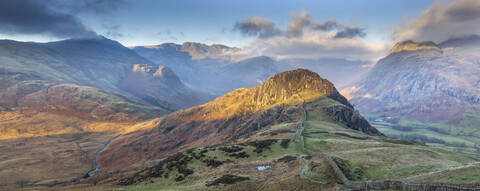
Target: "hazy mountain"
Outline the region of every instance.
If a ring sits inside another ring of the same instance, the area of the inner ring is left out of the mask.
[[[114,41],[101,37],[97,39],[75,39],[49,43],[29,43],[4,40],[0,42],[0,58],[2,62],[2,84],[1,88],[3,89],[0,102],[0,106],[4,108],[11,108],[19,106],[17,102],[28,103],[27,95],[40,91],[48,91],[48,88],[60,84],[74,84],[78,86],[97,88],[108,94],[122,94],[134,100],[135,96],[167,110],[173,110],[200,104],[210,99],[207,95],[190,90],[181,83],[173,72],[168,75],[157,75],[153,78],[143,79],[136,84],[134,82],[134,73],[139,73],[138,68],[143,67],[160,67],[139,56],[129,49]],[[138,95],[138,91],[143,91],[142,95]],[[148,111],[139,111],[139,113],[148,113]],[[29,105],[19,104],[24,108]],[[84,90],[83,94],[91,93]],[[152,101],[154,97],[158,101]],[[177,101],[178,97],[183,99]],[[157,88],[162,85],[162,89]]]
[[[95,118],[104,120],[123,113],[121,110],[105,108],[105,103],[112,107],[135,108],[131,105],[144,108],[129,112],[135,115],[144,115],[143,119],[148,118],[150,112],[155,111],[159,114],[168,112],[167,108],[156,108],[130,96],[120,95],[121,91],[117,86],[123,79],[134,63],[140,63],[151,64],[151,63],[122,46],[118,43],[104,38],[98,39],[79,39],[48,43],[29,43],[4,40],[0,42],[1,77],[0,106],[6,110],[14,110],[38,112],[45,111],[61,113],[68,111],[91,113],[97,108],[103,108],[102,115],[95,115]],[[85,107],[87,102],[93,102],[92,108]],[[128,113],[122,120],[131,120],[136,118],[127,117]],[[66,102],[72,104],[62,104]]]
[[[325,58],[321,59],[289,59],[280,61],[280,65],[284,67],[291,68],[306,68],[317,73],[323,77],[334,83],[336,87],[342,88],[355,82],[359,81],[370,69],[372,65],[371,63],[362,61],[356,61],[337,58]]]
[[[309,59],[291,59],[278,61],[266,56],[262,56],[246,58],[239,60],[233,56],[240,49],[228,47],[223,45],[208,45],[197,43],[185,43],[181,45],[169,43],[152,46],[142,46],[130,47],[140,55],[158,64],[170,67],[173,71],[179,75],[180,79],[191,87],[207,91],[219,96],[238,88],[249,88],[260,84],[270,77],[277,73],[298,68],[306,68],[318,73],[342,87],[359,79],[368,69],[368,63],[357,61],[350,61],[343,59],[321,59],[317,60]]]
[[[380,60],[368,74],[357,84],[341,91],[362,111],[367,113],[408,120],[416,120],[425,124],[418,124],[401,121],[403,125],[411,125],[421,128],[441,128],[435,134],[443,132],[443,136],[447,134],[462,136],[480,136],[478,126],[480,111],[480,36],[470,36],[462,38],[451,39],[438,45],[432,42],[419,42],[407,41],[397,43],[390,51],[386,57]],[[478,142],[472,139],[473,143],[465,142],[469,147]],[[470,139],[465,137],[457,140],[462,142]]]

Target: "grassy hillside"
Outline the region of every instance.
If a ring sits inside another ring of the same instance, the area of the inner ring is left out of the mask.
[[[458,125],[454,125],[442,123],[433,123],[404,119],[393,119],[377,115],[366,115],[368,119],[373,123],[371,124],[388,136],[393,137],[419,141],[434,147],[441,147],[455,152],[471,154],[478,156],[480,156],[480,129],[475,125],[480,123],[480,113],[465,113]]]
[[[420,183],[479,184],[480,178],[474,174],[480,160],[470,156],[428,146],[417,142],[394,139],[380,136],[371,136],[359,131],[353,130],[331,119],[320,106],[331,106],[339,103],[328,98],[324,98],[310,103],[305,104],[306,118],[303,125],[305,132],[301,133],[302,121],[278,124],[259,131],[247,138],[232,143],[210,147],[202,147],[175,154],[157,163],[152,167],[146,168],[134,174],[124,173],[124,178],[116,182],[99,182],[96,189],[114,190],[292,190],[315,189],[338,189],[337,183],[341,182],[340,178],[334,172],[332,167],[324,156],[330,155],[349,180],[357,181],[361,180],[365,181],[391,179],[408,180]],[[308,155],[302,147],[302,134],[306,150],[321,153],[325,155]],[[77,189],[89,187],[85,185],[78,185]],[[268,167],[264,170],[258,170],[259,167]]]

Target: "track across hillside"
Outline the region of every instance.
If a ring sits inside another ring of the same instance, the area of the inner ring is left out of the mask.
[[[295,136],[295,141],[300,141],[302,151],[312,156],[318,156],[326,159],[329,164],[333,169],[336,176],[340,179],[342,184],[338,185],[341,189],[346,190],[422,190],[443,190],[450,191],[448,190],[473,191],[480,191],[480,188],[456,186],[457,185],[439,184],[416,184],[403,180],[391,180],[369,181],[354,181],[348,180],[345,175],[330,155],[326,153],[321,152],[317,152],[311,151],[305,148],[304,138],[305,122],[307,119],[307,112],[305,108],[305,101],[303,101],[301,108],[304,114],[303,119],[299,122],[300,126]],[[313,182],[322,183],[322,182],[314,179],[305,175],[304,172],[305,168],[308,163],[297,153],[297,159],[304,164],[299,172],[300,176],[309,180]],[[437,171],[433,173],[438,173],[442,171]]]

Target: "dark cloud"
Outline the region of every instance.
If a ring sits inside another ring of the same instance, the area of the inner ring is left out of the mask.
[[[454,22],[461,22],[473,20],[480,18],[480,1],[476,0],[463,0],[450,4],[448,7],[445,11],[444,20]]]
[[[338,23],[335,19],[331,19],[324,22],[319,22],[311,18],[307,11],[303,11],[299,14],[293,14],[290,18],[290,23],[287,29],[286,35],[289,37],[298,37],[302,36],[305,30],[307,29],[326,32],[327,31],[338,30],[336,35],[332,38],[346,38],[365,37],[366,35],[363,28],[346,26]]]
[[[239,22],[237,22],[234,26],[234,30],[238,30],[239,31],[243,34],[249,36],[257,36],[261,38],[267,38],[275,36],[281,34],[280,30],[276,29],[274,23],[271,21],[267,19],[259,17],[255,17],[251,18],[247,17],[245,19]]]
[[[90,30],[74,15],[55,10],[48,6],[50,1],[24,0],[16,0],[12,1],[0,1],[0,33],[9,34],[39,34],[61,38],[94,36],[96,33]]]
[[[335,19],[331,19],[326,21],[322,23],[315,20],[311,18],[308,12],[304,10],[299,14],[292,14],[290,17],[290,22],[286,32],[287,36],[294,37],[302,36],[305,29],[309,29],[321,31],[328,31],[340,28],[344,27],[343,26],[337,23]]]
[[[127,5],[127,2],[124,0],[72,0],[54,1],[50,0],[53,2],[49,3],[56,8],[64,10],[70,12],[71,14],[86,13],[92,13],[101,15],[105,14],[109,14],[118,9]]]
[[[362,38],[366,36],[366,33],[365,33],[363,28],[355,27],[344,27],[342,31],[337,32],[334,38],[353,38],[359,36],[357,37],[362,37]]]
[[[406,23],[400,24],[397,26],[392,36],[397,41],[411,40],[418,41],[434,41],[439,43],[448,39],[456,37],[467,36],[473,34],[480,34],[480,0],[456,0],[458,1],[444,2],[438,2],[427,9],[416,19]]]
[[[336,21],[335,19],[331,19],[324,22],[325,23],[317,24],[313,25],[312,28],[316,30],[329,31],[339,27],[339,25]]]
[[[291,37],[297,37],[302,35],[305,28],[309,27],[313,24],[315,24],[315,21],[312,20],[309,15],[307,11],[303,11],[302,13],[298,14],[292,14],[290,17],[290,22],[288,26],[286,34]]]

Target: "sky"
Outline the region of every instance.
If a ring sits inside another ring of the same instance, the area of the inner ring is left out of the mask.
[[[189,42],[197,42],[209,44],[221,44],[243,48],[244,55],[267,55],[279,59],[292,57],[307,58],[348,55],[346,59],[375,60],[382,56],[394,42],[411,39],[421,41],[431,40],[439,42],[455,36],[479,33],[480,1],[476,0],[312,0],[289,1],[285,0],[244,0],[240,1],[210,0],[31,0],[15,1],[0,0],[0,39],[9,39],[23,41],[45,42],[71,38],[80,38],[96,35],[101,35],[119,42],[126,46],[152,45],[170,42],[178,43]]]
[[[88,15],[83,16],[86,23],[104,34],[109,32],[102,26],[102,22],[120,26],[122,37],[116,39],[129,46],[143,44],[156,44],[169,41],[180,43],[184,41],[225,44],[231,46],[240,46],[252,39],[232,31],[234,23],[247,17],[259,16],[270,19],[281,28],[287,27],[290,14],[306,10],[315,18],[319,20],[335,19],[349,23],[356,23],[367,28],[368,38],[381,41],[382,35],[381,30],[391,24],[398,22],[406,15],[416,15],[433,3],[430,1],[391,1],[379,0],[357,1],[353,0],[347,1],[332,0],[324,1],[290,1],[274,0],[266,1],[252,0],[232,1],[210,0],[193,0],[189,1],[169,0],[158,1],[154,0],[141,0],[139,1],[127,1],[128,6],[118,10],[110,17],[104,21]]]

